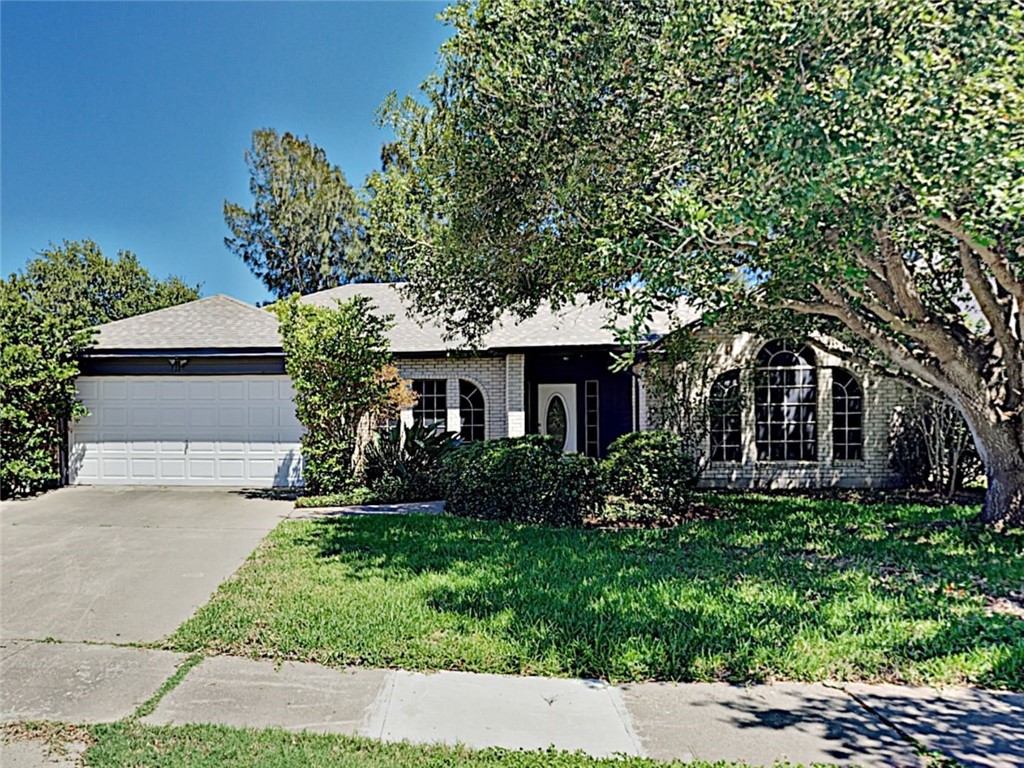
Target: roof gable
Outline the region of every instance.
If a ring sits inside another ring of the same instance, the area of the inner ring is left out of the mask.
[[[276,316],[268,311],[224,295],[216,295],[194,301],[104,324],[97,328],[96,343],[88,352],[112,350],[193,350],[282,349]]]

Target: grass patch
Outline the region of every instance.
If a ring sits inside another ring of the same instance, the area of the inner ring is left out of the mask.
[[[1001,535],[969,522],[976,508],[891,504],[861,505],[835,500],[711,494],[702,501],[723,511],[722,519],[691,519],[665,530],[557,530],[429,516],[351,517],[281,523],[249,560],[169,642],[174,649],[350,665],[564,676],[594,676],[612,680],[856,680],[938,684],[970,683],[995,688],[1024,689],[1024,618],[991,609],[992,597],[1012,596],[1024,583],[1024,531]]]
[[[143,765],[149,768],[224,768],[260,766],[266,768],[391,768],[396,765],[414,768],[449,768],[456,765],[477,768],[657,768],[685,765],[678,762],[666,763],[643,758],[595,759],[580,754],[554,751],[525,752],[496,749],[477,751],[458,747],[388,744],[357,737],[289,732],[277,729],[249,730],[207,725],[168,727],[145,727],[138,724],[119,724],[91,726],[94,743],[85,756],[87,765],[97,768],[118,768]],[[729,768],[732,764],[698,761],[684,764],[690,768]]]
[[[165,681],[151,698],[140,705],[132,715],[132,719],[140,719],[149,715],[154,711],[161,700],[170,692],[180,684],[187,674],[206,657],[201,653],[195,653],[183,661],[169,678]]]
[[[358,486],[342,492],[331,494],[300,496],[295,500],[295,508],[339,507],[383,503],[383,499],[371,489],[362,486]]]

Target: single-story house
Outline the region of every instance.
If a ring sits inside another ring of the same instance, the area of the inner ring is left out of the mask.
[[[263,309],[220,295],[99,326],[95,344],[84,353],[76,387],[90,415],[70,426],[68,480],[75,484],[124,484],[284,486],[301,483],[300,425],[296,418],[275,316]],[[394,284],[359,284],[339,287],[304,297],[305,302],[328,306],[357,294],[368,296],[380,313],[394,316],[389,342],[401,375],[413,382],[419,402],[401,418],[441,422],[468,441],[536,433],[557,435],[567,451],[602,457],[616,436],[652,427],[643,377],[636,371],[610,371],[614,353],[620,352],[603,308],[587,304],[556,311],[544,308],[527,321],[499,323],[471,353],[445,338],[441,328],[412,314]],[[888,464],[888,425],[904,394],[900,384],[849,365],[810,346],[742,336],[719,343],[707,381],[713,414],[703,450],[709,461],[704,484],[744,486],[890,485],[896,479]],[[654,332],[669,332],[670,317],[655,318]],[[682,306],[676,320],[694,322],[698,315]]]

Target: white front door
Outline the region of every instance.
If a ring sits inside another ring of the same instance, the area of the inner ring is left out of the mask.
[[[538,408],[541,434],[551,435],[562,442],[564,452],[575,453],[577,448],[576,384],[538,384]]]

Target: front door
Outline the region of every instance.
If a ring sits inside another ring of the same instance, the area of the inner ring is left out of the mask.
[[[550,435],[562,443],[563,451],[569,453],[576,453],[577,447],[576,384],[538,384],[538,411],[540,418],[540,434]]]

